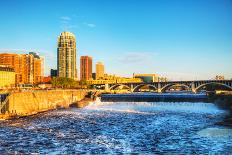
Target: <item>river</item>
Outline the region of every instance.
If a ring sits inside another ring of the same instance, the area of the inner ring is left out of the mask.
[[[82,109],[72,108],[51,111],[24,118],[0,122],[0,150],[1,154],[122,154],[138,153],[141,154],[232,154],[232,129],[216,125],[214,123],[221,121],[228,112],[220,109],[211,103],[192,103],[182,102],[178,103],[164,102],[103,102],[97,101]]]

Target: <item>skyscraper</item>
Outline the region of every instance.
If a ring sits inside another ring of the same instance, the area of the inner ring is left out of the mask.
[[[96,79],[100,79],[100,78],[104,77],[104,64],[101,62],[97,62],[96,65]]]
[[[83,80],[88,80],[92,79],[92,57],[86,56],[81,56],[80,61],[80,79]]]
[[[62,32],[60,36],[58,38],[57,58],[57,64],[58,76],[61,77],[71,78],[75,80],[77,79],[76,60],[76,40],[74,34],[73,34],[69,32]]]

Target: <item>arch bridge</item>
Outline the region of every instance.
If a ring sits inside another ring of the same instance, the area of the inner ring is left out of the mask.
[[[197,81],[175,81],[163,82],[143,83],[122,83],[108,84],[104,84],[105,89],[107,90],[126,89],[129,91],[134,92],[138,92],[142,90],[140,89],[146,87],[146,90],[151,91],[159,92],[161,93],[166,91],[172,88],[179,87],[180,87],[187,91],[191,91],[195,93],[206,89],[207,87],[211,87],[212,89],[216,89],[216,87],[220,87],[224,89],[225,90],[232,90],[232,80],[201,80]],[[98,86],[101,84],[97,85],[96,84],[92,86]]]

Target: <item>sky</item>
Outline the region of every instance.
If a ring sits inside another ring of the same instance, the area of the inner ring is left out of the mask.
[[[75,34],[77,45],[77,58],[78,62],[77,67],[79,73],[79,60],[81,55],[88,55],[93,57],[93,66],[95,72],[95,63],[99,61],[103,62],[107,73],[131,77],[133,73],[155,73],[166,77],[170,80],[189,80],[212,79],[217,75],[223,75],[228,79],[232,79],[232,0],[35,0],[1,0],[0,5],[0,53],[6,52],[23,53],[34,51],[45,57],[45,74],[48,75],[51,68],[56,68],[57,42],[57,37],[64,31],[69,31]]]

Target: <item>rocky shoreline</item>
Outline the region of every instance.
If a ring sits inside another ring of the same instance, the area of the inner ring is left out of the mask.
[[[232,128],[232,94],[215,94],[213,95],[209,95],[209,99],[214,103],[220,108],[224,109],[229,110],[229,115],[225,117],[223,121],[216,123],[218,125],[227,126]]]

